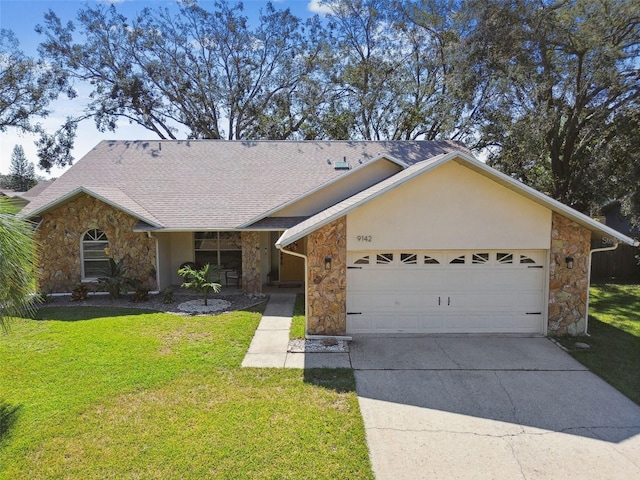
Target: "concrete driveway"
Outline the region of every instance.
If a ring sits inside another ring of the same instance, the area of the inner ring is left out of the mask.
[[[355,372],[358,395],[376,479],[556,479],[640,479],[640,408],[612,387],[587,370],[547,338],[488,337],[480,336],[458,337],[457,336],[400,338],[356,337],[350,345],[351,362]]]

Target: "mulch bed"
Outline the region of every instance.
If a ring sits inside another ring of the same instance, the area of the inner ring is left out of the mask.
[[[179,305],[185,302],[202,298],[202,296],[189,293],[178,290],[173,293],[174,302],[170,303],[165,303],[165,295],[162,293],[150,295],[150,300],[138,302],[133,302],[130,295],[124,295],[119,299],[113,299],[105,294],[90,294],[86,300],[74,301],[70,301],[70,296],[49,296],[47,302],[40,304],[40,307],[69,306],[113,307],[146,309],[183,315],[193,315],[193,313],[188,313],[180,310]],[[260,294],[221,294],[210,295],[209,299],[217,299],[229,301],[230,305],[225,311],[243,310],[260,304],[266,301],[268,296]]]

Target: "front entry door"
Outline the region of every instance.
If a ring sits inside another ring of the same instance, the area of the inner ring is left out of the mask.
[[[304,282],[304,259],[290,254],[280,252],[280,282]],[[287,247],[287,249],[301,254],[305,254],[304,242],[300,240]]]

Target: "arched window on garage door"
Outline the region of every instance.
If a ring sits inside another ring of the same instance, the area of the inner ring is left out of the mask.
[[[96,229],[86,231],[82,238],[81,252],[82,276],[82,280],[93,280],[104,275],[105,270],[109,268],[109,257],[107,251],[108,245],[108,239],[106,235],[103,231]]]

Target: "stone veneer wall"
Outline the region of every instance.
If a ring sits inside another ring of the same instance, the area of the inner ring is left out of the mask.
[[[307,240],[308,274],[307,284],[308,306],[307,333],[313,335],[345,335],[346,328],[346,216],[337,220],[308,235]],[[330,271],[325,269],[325,259],[328,255],[332,259]]]
[[[116,260],[124,259],[124,264],[127,269],[127,276],[134,277],[142,281],[152,290],[156,290],[156,250],[155,239],[149,238],[145,233],[133,232],[137,219],[89,195],[83,194],[77,198],[43,214],[42,222],[36,232],[36,238],[41,246],[41,253],[39,275],[39,288],[45,292],[70,292],[81,280],[81,240],[85,232],[92,229],[104,230],[109,242],[110,256]]]
[[[241,234],[242,256],[242,288],[245,293],[262,293],[261,265],[260,244],[260,232],[249,232],[243,231]]]
[[[566,218],[554,212],[552,219],[552,231],[549,274],[549,294],[548,335],[577,335],[585,333],[586,323],[587,296],[589,285],[588,271],[589,263],[591,234],[589,230]],[[566,257],[574,258],[574,264],[572,269],[568,269],[566,265]]]

